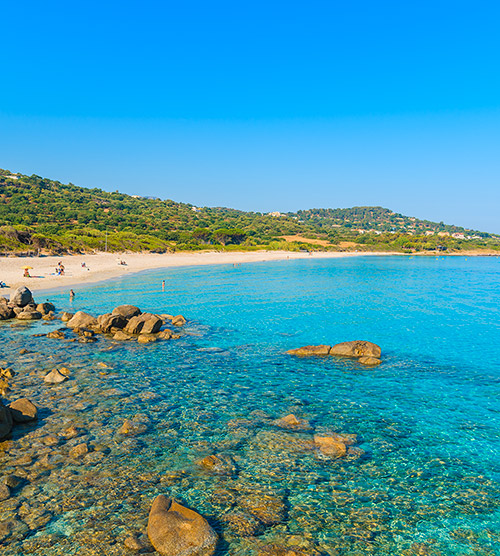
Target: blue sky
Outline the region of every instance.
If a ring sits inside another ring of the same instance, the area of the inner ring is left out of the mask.
[[[497,31],[500,9],[495,2],[421,2],[415,5],[399,2],[182,2],[26,2],[1,6],[0,167],[87,186],[170,198],[199,205],[224,206],[261,211],[364,205],[381,205],[406,214],[500,233],[500,39]]]

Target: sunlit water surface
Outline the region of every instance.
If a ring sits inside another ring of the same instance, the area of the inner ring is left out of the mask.
[[[37,424],[16,427],[12,442],[4,442],[0,457],[0,472],[25,477],[10,499],[0,503],[0,536],[3,540],[2,554],[126,554],[123,539],[132,532],[144,532],[151,500],[159,493],[169,494],[204,515],[220,534],[219,555],[289,554],[276,547],[302,547],[300,554],[360,555],[500,555],[499,471],[500,391],[500,260],[496,258],[457,258],[360,257],[155,270],[77,289],[77,296],[71,304],[66,292],[47,292],[36,300],[50,299],[61,310],[85,310],[97,315],[125,302],[140,306],[143,311],[184,315],[188,320],[182,339],[151,344],[117,343],[102,337],[95,344],[81,344],[33,336],[62,326],[59,321],[0,327],[0,366],[11,365],[17,373],[11,397],[29,396],[40,408],[41,419]],[[351,339],[368,339],[383,347],[383,365],[366,369],[354,361],[330,358],[298,359],[284,351],[307,344],[332,344]],[[363,454],[331,461],[304,447],[315,432],[356,433]],[[237,468],[231,476],[212,475],[197,464],[204,456],[217,453],[232,457]],[[290,413],[311,421],[313,432],[286,432],[271,422]],[[71,370],[70,380],[59,386],[46,386],[41,379],[48,370],[63,365]],[[70,448],[85,441],[91,452],[80,461],[68,456]],[[125,436],[118,432],[126,418],[137,424],[137,434]],[[80,436],[68,440],[62,433],[73,424]]]

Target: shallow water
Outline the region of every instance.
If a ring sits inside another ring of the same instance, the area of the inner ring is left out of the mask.
[[[10,499],[0,503],[0,538],[5,537],[3,554],[126,554],[122,540],[131,532],[144,530],[151,501],[157,493],[169,494],[206,516],[221,535],[219,555],[286,554],[266,551],[266,545],[302,546],[305,554],[443,555],[500,554],[500,490],[498,465],[500,420],[500,260],[496,258],[451,258],[365,257],[323,260],[308,260],[157,270],[78,289],[76,298],[71,304],[65,292],[49,292],[36,300],[51,299],[60,310],[86,310],[97,315],[125,302],[137,305],[144,311],[185,315],[188,320],[181,339],[147,345],[119,344],[101,337],[96,344],[71,343],[32,336],[62,326],[58,321],[15,326],[0,324],[0,366],[11,365],[16,372],[11,398],[27,396],[41,408],[42,419],[35,425],[16,427],[12,442],[0,443],[0,470],[25,477]],[[332,343],[363,338],[383,346],[383,364],[376,369],[364,368],[354,361],[330,358],[298,359],[284,354],[287,349],[308,344]],[[336,460],[325,459],[306,447],[314,432],[357,433],[358,454]],[[214,452],[232,457],[237,468],[229,477],[210,474],[196,463]],[[286,432],[271,422],[292,412],[310,422],[314,431]],[[71,369],[70,379],[59,386],[45,386],[41,379],[48,370],[63,365]],[[67,455],[71,447],[87,441],[92,451],[77,461]],[[136,434],[125,436],[118,432],[125,418],[137,424]],[[78,436],[69,440],[62,434],[71,424],[78,428]]]

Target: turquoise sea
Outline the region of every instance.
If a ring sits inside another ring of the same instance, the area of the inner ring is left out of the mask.
[[[77,297],[71,303],[66,292],[44,292],[36,301],[52,300],[59,310],[85,310],[97,316],[124,302],[139,306],[143,311],[184,315],[188,320],[181,339],[150,344],[118,343],[102,337],[94,344],[73,343],[33,336],[61,327],[60,322],[0,326],[0,366],[10,365],[16,372],[12,397],[28,396],[41,408],[40,422],[16,428],[12,442],[0,443],[0,474],[12,473],[23,479],[10,498],[0,504],[0,535],[5,556],[17,554],[130,554],[123,542],[127,535],[144,532],[151,500],[159,493],[170,495],[204,515],[221,536],[217,555],[444,555],[500,555],[500,258],[394,257],[385,256],[303,260],[154,270],[76,289]],[[330,344],[359,338],[381,345],[383,364],[369,369],[352,360],[331,358],[293,358],[284,351],[308,344]],[[331,461],[305,448],[315,431],[357,434],[355,455]],[[197,463],[212,453],[232,458],[235,467],[229,475],[210,474]],[[271,421],[292,413],[309,421],[314,430],[299,432],[282,430]],[[46,386],[41,379],[50,369],[68,366],[71,378],[60,386]],[[70,448],[85,441],[92,451],[80,461],[68,457]],[[118,432],[125,419],[133,421],[136,433],[126,436]],[[75,425],[78,436],[67,439],[63,430]]]

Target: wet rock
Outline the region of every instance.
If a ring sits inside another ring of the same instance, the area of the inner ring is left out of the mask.
[[[10,404],[9,407],[11,413],[14,421],[18,423],[23,423],[32,421],[37,419],[37,408],[31,401],[26,398],[22,398],[15,401]]]
[[[230,534],[241,537],[246,537],[253,536],[258,532],[261,527],[261,523],[251,515],[241,511],[233,511],[222,515],[221,520],[225,525],[225,529],[227,529]]]
[[[119,341],[128,341],[133,339],[133,337],[132,335],[127,333],[120,330],[113,335],[113,339]]]
[[[25,286],[21,286],[14,291],[10,296],[10,302],[18,307],[24,307],[31,303],[33,299],[31,291]]]
[[[271,423],[276,426],[286,429],[295,430],[311,430],[311,425],[307,420],[296,417],[294,414],[290,414],[282,418],[276,420]]]
[[[69,312],[63,312],[61,315],[61,319],[59,319],[63,322],[68,322],[73,318],[74,314]]]
[[[75,446],[69,450],[69,456],[73,458],[78,459],[84,456],[89,452],[88,446],[86,443],[82,443]]]
[[[172,318],[171,321],[174,326],[179,326],[177,327],[183,326],[187,322],[185,318],[181,315],[177,315]]]
[[[129,436],[135,436],[144,433],[148,428],[147,422],[143,421],[135,421],[126,419],[118,431],[119,434]]]
[[[158,332],[163,324],[162,319],[155,315],[149,314],[145,314],[141,315],[145,322],[141,330],[141,334],[153,334]]]
[[[3,484],[0,484],[0,502],[6,500],[10,497],[11,493],[10,494],[10,489],[5,483],[1,483]]]
[[[154,501],[150,511],[147,530],[149,538],[156,551],[165,556],[210,556],[214,553],[218,539],[217,535],[203,517],[194,511],[184,507],[175,501],[160,494]]]
[[[52,331],[48,333],[46,337],[48,338],[55,339],[64,339],[65,337],[65,335],[63,329],[57,329],[59,330]]]
[[[170,329],[165,329],[158,334],[158,337],[161,339],[167,340],[172,339],[173,333]]]
[[[259,521],[265,525],[272,525],[280,523],[284,520],[285,514],[285,506],[284,501],[280,496],[259,492],[241,496],[238,500],[238,507],[243,509]]]
[[[19,352],[20,355],[23,355],[29,353],[29,352],[26,348],[22,348]]]
[[[71,425],[71,426],[64,430],[62,434],[67,440],[72,439],[76,437],[80,434],[78,430],[75,426]]]
[[[11,474],[12,475],[8,475],[3,478],[3,483],[8,486],[8,487],[13,489],[20,485],[22,481],[23,480],[16,476]]]
[[[158,336],[154,334],[145,334],[144,335],[142,331],[141,332],[137,340],[139,344],[140,343],[144,343],[142,344],[149,343],[153,343],[157,341],[158,340]]]
[[[375,366],[379,365],[382,361],[378,358],[369,356],[363,356],[358,359],[358,362],[364,365],[371,366]]]
[[[138,552],[145,548],[144,545],[139,539],[136,535],[130,535],[125,538],[124,542],[124,546],[128,549],[132,551]]]
[[[205,457],[197,463],[203,468],[212,473],[220,475],[233,476],[236,474],[236,466],[233,459],[229,456],[225,455],[214,455],[216,454]]]
[[[67,380],[68,377],[63,374],[59,371],[59,370],[55,369],[50,372],[44,377],[44,382],[48,383],[49,384],[57,384]]]
[[[129,321],[125,329],[126,332],[130,334],[139,334],[142,329],[144,325],[144,321],[142,320],[140,316],[133,316]]]
[[[377,345],[371,342],[365,341],[350,341],[348,342],[342,342],[331,347],[330,351],[330,355],[335,356],[358,357],[367,356],[376,358],[380,358],[381,352],[381,348]]]
[[[12,415],[9,409],[3,405],[0,400],[0,439],[4,438],[9,435],[12,429],[13,421]]]
[[[347,448],[346,444],[339,439],[333,436],[328,435],[314,435],[314,442],[315,446],[322,455],[334,459],[342,457],[347,456]]]
[[[41,303],[36,306],[36,310],[44,315],[48,315],[50,312],[54,312],[55,311],[55,307],[52,303],[48,302],[45,302]]]
[[[72,329],[79,328],[86,328],[91,326],[95,326],[97,323],[97,319],[89,314],[82,311],[78,311],[67,323],[67,327]]]
[[[15,317],[19,320],[39,320],[44,316],[40,312],[32,310],[26,310],[21,312]]]
[[[128,320],[132,318],[141,314],[141,310],[137,307],[132,305],[121,305],[112,310],[112,315],[120,315],[124,317],[124,318]]]
[[[118,314],[107,313],[109,314],[100,315],[97,319],[98,324],[103,333],[110,333],[112,328],[121,330],[125,327],[127,323],[127,319],[123,316]]]
[[[316,346],[310,345],[305,346],[287,351],[287,353],[292,355],[299,356],[325,356],[329,355],[330,350],[330,346],[326,345],[318,345]]]
[[[3,377],[8,378],[12,378],[15,376],[15,372],[10,368],[3,368],[5,369],[0,369],[0,375]]]

